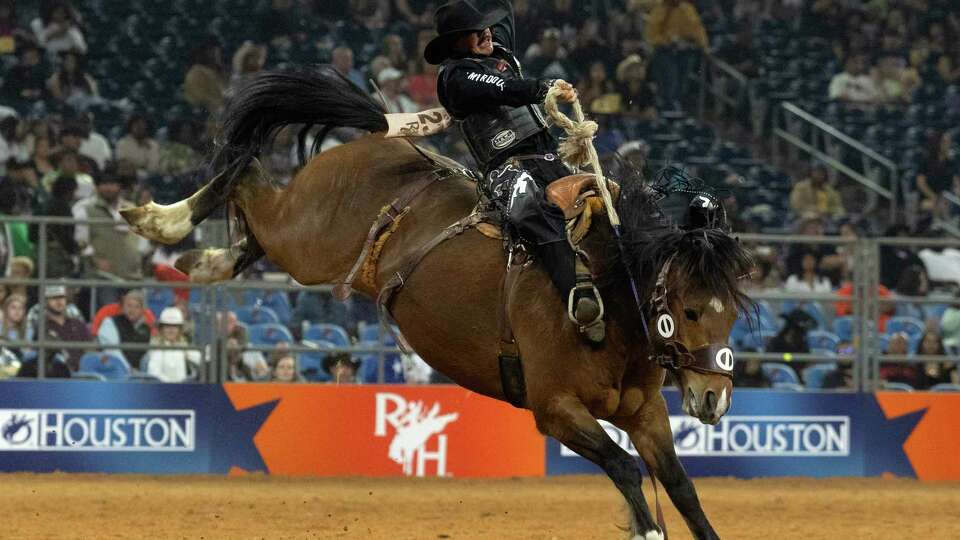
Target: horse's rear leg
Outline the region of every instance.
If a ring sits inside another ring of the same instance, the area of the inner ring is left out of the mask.
[[[212,283],[229,280],[236,276],[264,255],[264,251],[254,237],[250,235],[228,249],[220,248],[196,249],[188,252],[178,258],[175,264],[176,268],[190,277],[190,281],[198,283]]]
[[[553,437],[569,448],[602,468],[620,491],[630,507],[632,521],[631,540],[663,540],[663,535],[652,518],[641,489],[642,476],[637,461],[619,446],[608,436],[603,428],[578,399],[571,397],[560,399],[542,411],[533,410],[539,429],[544,433]]]
[[[694,487],[686,473],[676,453],[666,405],[661,397],[647,403],[633,417],[615,420],[613,423],[628,433],[638,452],[649,468],[662,482],[671,500],[683,517],[696,540],[719,540],[719,537],[710,524],[702,508]]]

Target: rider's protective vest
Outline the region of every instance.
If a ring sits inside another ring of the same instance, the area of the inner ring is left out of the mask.
[[[491,164],[502,162],[517,147],[523,142],[547,130],[548,125],[538,104],[517,107],[504,106],[483,108],[472,111],[465,115],[458,115],[458,111],[450,111],[457,120],[457,124],[472,155],[483,172],[489,170]],[[501,54],[483,58],[463,58],[455,62],[473,62],[473,68],[481,68],[482,76],[505,79],[523,79],[519,63],[514,56],[505,49],[498,48],[497,52]],[[446,79],[454,71],[449,63],[441,67],[440,77],[441,86],[445,86]]]

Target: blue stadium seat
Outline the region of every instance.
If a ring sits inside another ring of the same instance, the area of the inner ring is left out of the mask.
[[[855,316],[843,316],[835,319],[832,326],[834,335],[835,333],[842,342],[852,342],[853,336],[856,332],[856,329],[859,324],[859,317]]]
[[[762,369],[766,376],[774,383],[788,383],[799,384],[800,380],[793,368],[787,364],[774,362],[767,362],[762,364]]]
[[[166,288],[160,288],[158,289],[151,289],[147,290],[146,295],[147,307],[152,311],[155,316],[159,317],[163,309],[175,305],[175,295],[172,289]]]
[[[275,345],[282,342],[293,343],[294,339],[289,329],[282,325],[275,323],[264,323],[249,326],[249,338],[251,343],[255,345]]]
[[[774,382],[772,388],[777,390],[798,391],[803,391],[806,389],[801,385],[796,383],[786,382]]]
[[[71,379],[76,380],[84,380],[97,381],[104,382],[108,380],[107,378],[102,375],[98,373],[83,371],[78,371],[71,374]]]
[[[259,305],[272,309],[282,324],[289,324],[292,317],[292,308],[286,291],[277,291],[247,290],[244,296],[244,305],[249,306]]]
[[[133,382],[162,382],[162,380],[154,375],[146,373],[137,373],[135,372],[130,375],[129,380]]]
[[[351,347],[351,340],[346,330],[339,325],[323,323],[308,325],[303,332],[303,341],[319,342],[322,341],[329,342],[340,347]]]
[[[808,367],[803,370],[803,377],[805,385],[809,389],[818,389],[823,388],[824,380],[827,374],[837,369],[837,364],[829,363],[825,363],[821,364],[818,364]]]
[[[908,335],[909,349],[911,353],[916,352],[925,330],[925,326],[922,320],[915,317],[893,317],[887,322],[886,329],[887,334],[891,335],[902,332]]]
[[[359,342],[371,342],[375,343],[379,341],[380,337],[380,324],[372,324],[360,323],[358,326]],[[384,339],[385,346],[395,346],[396,342],[392,333],[388,332]]]
[[[123,380],[128,378],[132,370],[127,361],[121,357],[111,354],[99,352],[88,352],[81,357],[79,365],[79,371],[83,372],[96,373],[109,380]]]
[[[329,341],[317,340],[303,343],[305,345],[318,347],[318,352],[306,352],[298,354],[298,371],[307,380],[313,382],[324,382],[330,379],[329,375],[323,368],[323,362],[330,353],[323,349],[327,349],[336,348],[338,345]]]
[[[807,342],[810,349],[821,349],[836,352],[841,341],[840,337],[831,332],[820,330],[812,330],[807,335]]]
[[[401,357],[399,353],[386,353],[384,360],[384,384],[404,384],[405,380],[403,370]],[[360,356],[361,362],[359,373],[359,378],[362,383],[375,384],[379,382],[379,354],[365,354]],[[378,345],[375,343],[362,343],[357,346],[364,346],[373,347]]]
[[[247,306],[238,308],[235,312],[238,320],[248,325],[264,324],[269,323],[281,323],[280,319],[276,313],[271,308],[257,305]]]
[[[888,391],[892,391],[913,392],[914,388],[906,383],[894,382],[884,382],[881,390]]]
[[[824,310],[821,304],[815,301],[810,301],[799,303],[792,301],[784,302],[782,313],[788,313],[796,309],[801,309],[812,317],[817,321],[818,329],[822,329],[829,328]]]
[[[960,385],[956,384],[948,383],[942,383],[934,385],[930,389],[930,391],[935,392],[960,392]]]

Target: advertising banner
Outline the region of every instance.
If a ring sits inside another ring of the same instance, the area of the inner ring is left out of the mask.
[[[717,426],[708,426],[680,412],[680,394],[675,391],[665,391],[676,450],[690,476],[734,476],[743,478],[769,476],[806,476],[811,477],[881,475],[913,476],[960,479],[960,467],[933,462],[951,450],[954,456],[960,455],[960,430],[943,430],[950,414],[960,414],[960,405],[953,396],[938,394],[855,394],[772,391],[737,389],[731,409]],[[579,474],[600,471],[595,467],[552,439],[547,442],[547,474]],[[636,456],[636,451],[626,433],[604,422],[607,433],[625,449]],[[939,420],[928,429],[921,424],[926,408],[936,407]],[[940,448],[939,454],[927,454],[934,447]],[[927,396],[911,399],[900,396]]]
[[[596,467],[553,440],[538,435],[530,413],[453,386],[337,386],[264,384],[182,385],[55,381],[47,382],[0,382],[0,471],[115,472],[161,474],[262,472],[287,475],[321,475],[491,477],[600,473]],[[665,391],[676,450],[691,476],[914,476],[926,480],[960,480],[960,429],[960,393],[900,393],[854,394],[736,390],[731,411],[714,427],[681,414],[678,392]],[[605,422],[608,434],[623,448],[636,455],[628,435]]]
[[[177,385],[55,381],[57,382],[0,382],[0,471],[40,471],[158,473],[235,473],[253,470],[288,475],[446,476],[451,477],[543,476],[545,472],[544,439],[536,430],[530,413],[456,387],[275,385],[271,384]]]

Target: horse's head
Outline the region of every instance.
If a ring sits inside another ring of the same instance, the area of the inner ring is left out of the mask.
[[[739,279],[752,269],[752,258],[736,239],[726,233],[721,207],[715,205],[709,195],[680,198],[676,211],[667,210],[668,199],[658,202],[639,184],[623,191],[617,205],[623,218],[624,244],[620,259],[621,265],[630,271],[620,274],[622,278],[635,277],[647,325],[635,324],[648,353],[644,359],[671,371],[683,395],[682,405],[684,411],[706,423],[715,424],[729,409],[732,399],[734,354],[726,342],[739,310],[745,308],[750,301],[740,290]],[[683,194],[696,191],[688,189]]]

